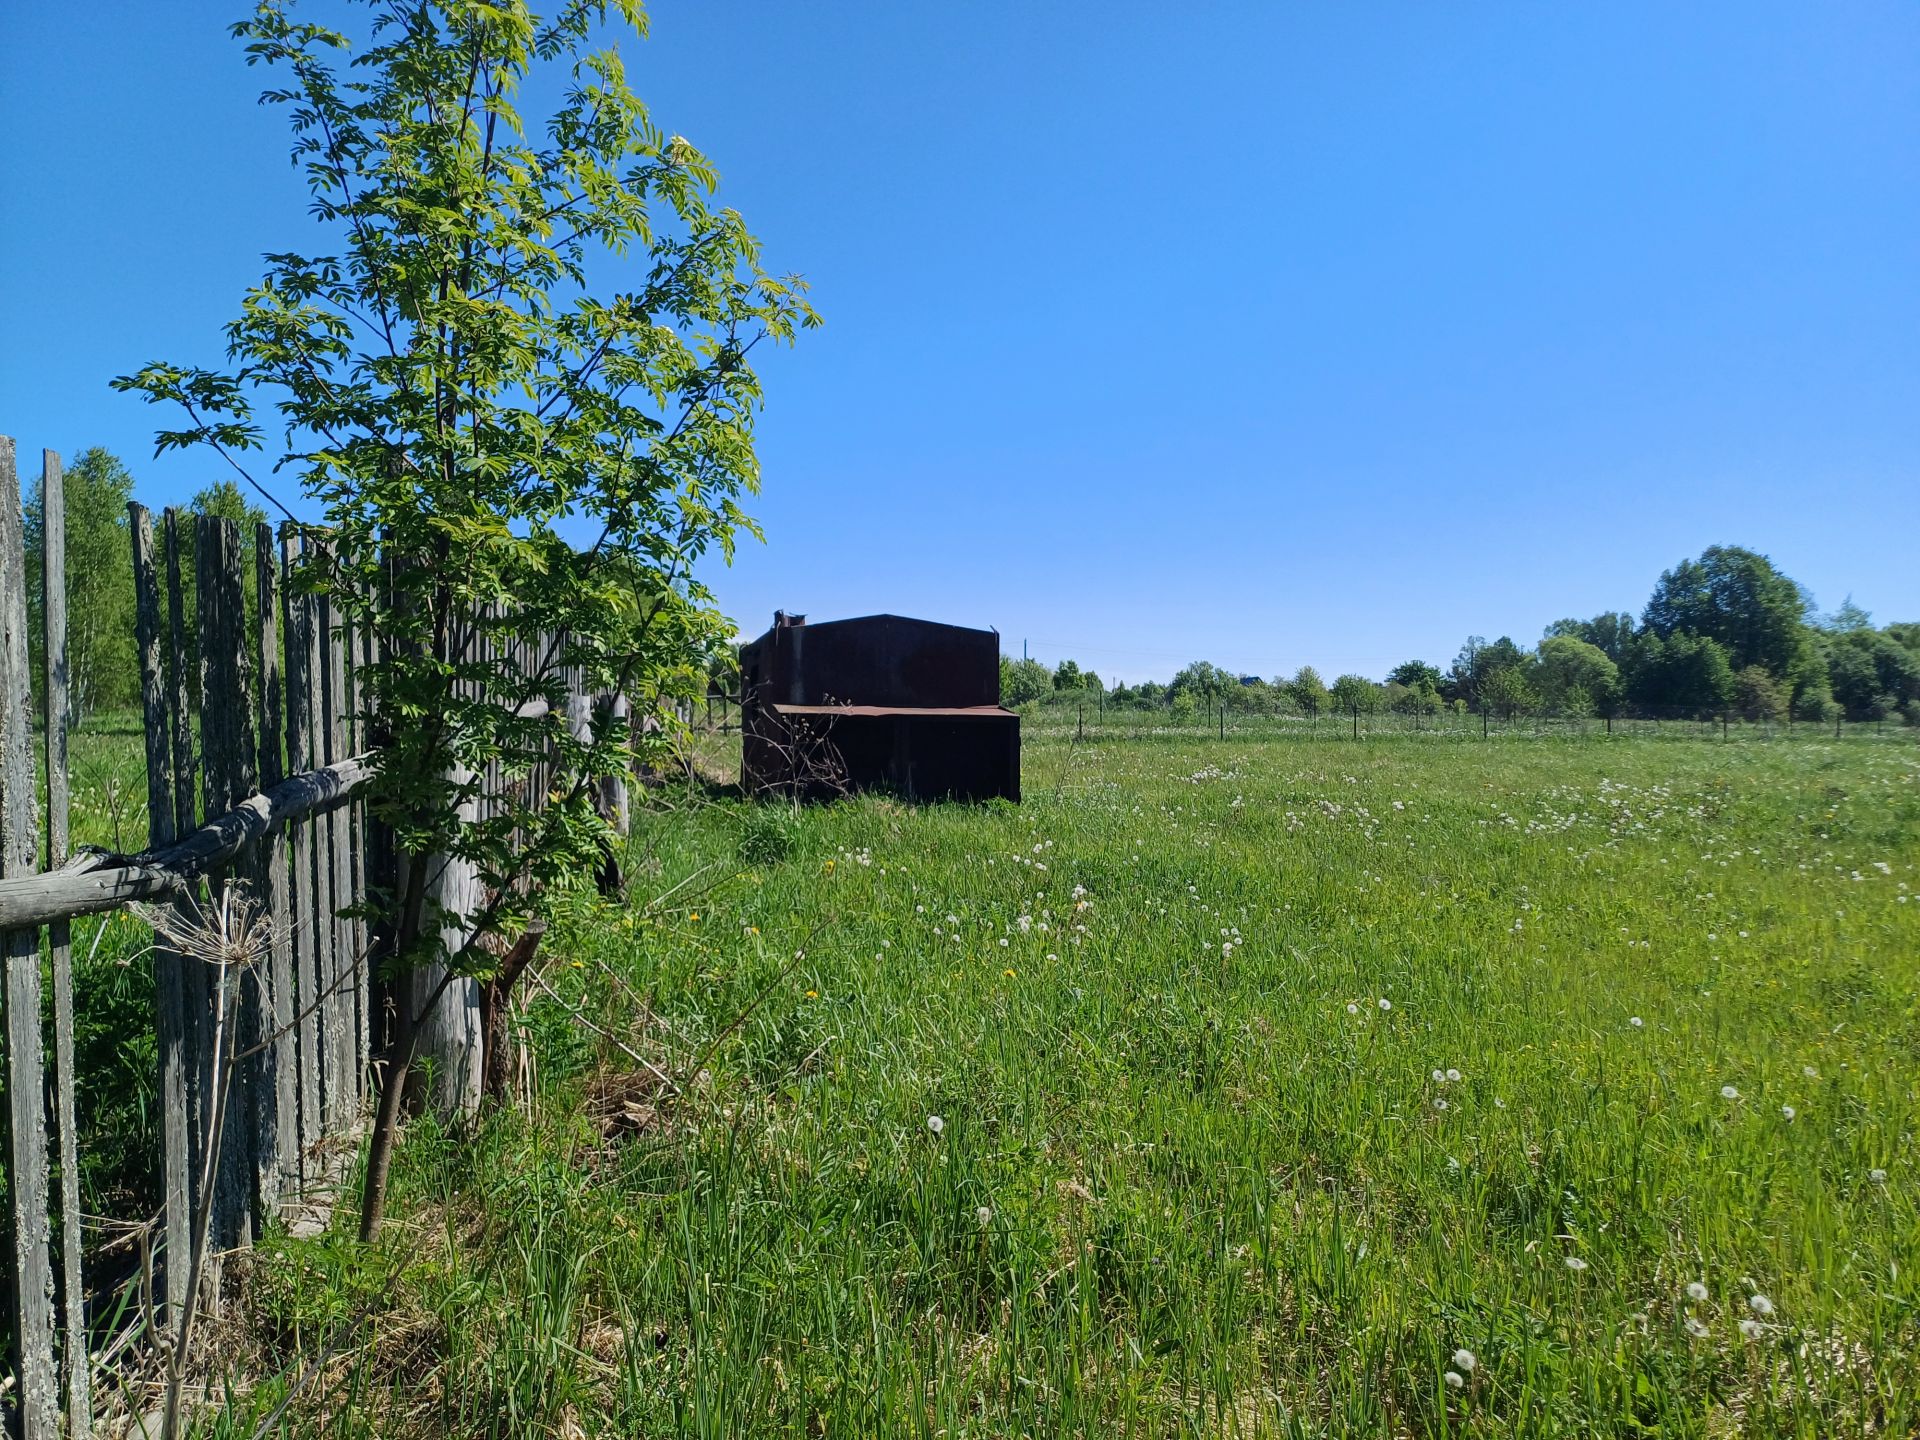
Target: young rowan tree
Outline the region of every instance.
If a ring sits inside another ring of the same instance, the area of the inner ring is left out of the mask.
[[[285,77],[262,98],[285,108],[324,239],[320,253],[275,253],[228,328],[224,369],[155,363],[115,384],[184,409],[186,425],[159,433],[160,449],[207,445],[266,493],[244,455],[269,446],[325,516],[300,584],[330,595],[336,612],[377,643],[363,680],[369,733],[379,742],[370,802],[406,861],[398,893],[380,900],[386,974],[484,975],[493,938],[523,928],[540,887],[590,863],[605,832],[591,805],[591,778],[626,764],[624,726],[577,738],[533,702],[562,707],[565,689],[653,691],[698,683],[699,659],[724,641],[726,628],[693,567],[756,528],[739,503],[759,483],[752,428],[762,391],[748,360],[756,346],[817,323],[797,280],[770,277],[740,215],[712,204],[716,174],[689,141],[657,131],[613,48],[593,48],[602,25],[644,31],[639,0],[563,0],[544,18],[519,0],[366,0],[355,35],[302,19],[299,0],[268,0],[235,29],[249,60]],[[378,1230],[387,1166],[418,1029],[439,988],[420,1006],[398,1004],[367,1169],[361,1232]],[[461,821],[490,765],[516,777],[556,751],[558,780],[545,807],[520,800]],[[436,914],[425,857],[454,857],[477,868],[486,898],[470,914]],[[523,120],[518,97],[531,77],[560,98],[541,126]]]

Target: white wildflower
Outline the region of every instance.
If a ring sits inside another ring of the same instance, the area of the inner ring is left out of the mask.
[[[926,1125],[927,1129],[936,1136],[943,1132],[945,1123],[943,1118],[937,1114],[927,1116]]]

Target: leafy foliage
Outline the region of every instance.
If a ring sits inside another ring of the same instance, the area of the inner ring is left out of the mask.
[[[234,30],[252,63],[285,77],[262,100],[284,108],[328,251],[275,253],[226,332],[229,369],[155,363],[115,384],[184,410],[186,426],[159,434],[160,448],[211,446],[265,492],[239,457],[268,447],[324,510],[326,526],[301,583],[332,596],[336,609],[379,644],[363,679],[378,756],[372,804],[407,856],[448,855],[474,864],[490,895],[477,915],[434,915],[421,863],[388,909],[398,969],[438,960],[483,971],[486,935],[516,927],[541,889],[592,861],[605,832],[591,808],[589,778],[627,766],[625,727],[601,725],[582,738],[558,722],[567,691],[630,690],[642,698],[695,688],[728,630],[694,568],[757,530],[739,502],[759,486],[752,420],[762,398],[750,353],[816,322],[797,281],[769,276],[741,216],[712,204],[716,174],[684,137],[662,135],[627,82],[618,50],[589,48],[601,24],[642,28],[636,0],[566,0],[547,18],[520,0],[369,0],[358,37],[300,17],[298,0],[268,0]],[[557,753],[556,787],[544,809],[520,798],[463,823],[483,774],[518,776]],[[528,123],[517,100],[535,77],[560,95],[544,124]],[[629,257],[633,286],[606,292],[601,267]],[[441,937],[448,924],[470,937],[449,955]],[[570,544],[562,525],[580,527],[590,543]]]

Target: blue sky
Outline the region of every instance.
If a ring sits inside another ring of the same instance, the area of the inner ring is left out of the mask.
[[[1883,621],[1920,614],[1920,10],[1905,4],[967,4],[657,0],[651,40],[622,47],[658,122],[704,148],[778,269],[805,273],[827,326],[765,364],[763,547],[751,546],[715,589],[749,634],[779,605],[825,618],[884,609],[1000,628],[1008,647],[1137,680],[1197,657],[1267,675],[1303,664],[1375,674],[1410,656],[1446,662],[1469,632],[1533,640],[1554,617],[1641,606],[1658,571],[1716,541],[1763,549],[1830,608],[1849,594]],[[221,473],[212,457],[149,459],[157,413],[105,383],[151,358],[209,361],[262,252],[313,243],[282,126],[225,30],[240,4],[17,5],[1,48],[0,425],[27,452],[105,444],[130,460],[146,498],[174,501]]]

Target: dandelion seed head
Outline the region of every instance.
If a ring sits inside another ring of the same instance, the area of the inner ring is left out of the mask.
[[[1769,1316],[1773,1314],[1775,1307],[1769,1297],[1760,1293],[1756,1293],[1749,1297],[1748,1306],[1756,1316]]]
[[[1735,1086],[1728,1084],[1721,1087],[1720,1094],[1722,1098],[1731,1101],[1739,1099],[1739,1092]]]
[[[1568,1269],[1575,1273],[1583,1272],[1589,1268],[1588,1262],[1577,1256],[1565,1256],[1565,1264]]]
[[[1453,1366],[1462,1373],[1470,1373],[1477,1367],[1477,1357],[1468,1349],[1462,1348],[1456,1350],[1451,1357]]]
[[[1685,1292],[1689,1299],[1698,1302],[1702,1302],[1708,1299],[1709,1295],[1708,1287],[1700,1281],[1689,1282],[1685,1288]]]
[[[937,1114],[927,1116],[926,1125],[927,1129],[934,1135],[940,1135],[944,1130],[945,1120]]]
[[[1444,1382],[1450,1389],[1459,1390],[1464,1388],[1465,1381],[1462,1375],[1452,1370],[1447,1370],[1444,1375]]]

